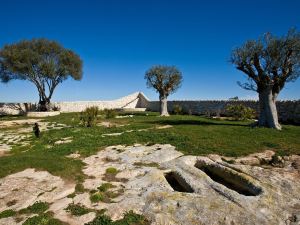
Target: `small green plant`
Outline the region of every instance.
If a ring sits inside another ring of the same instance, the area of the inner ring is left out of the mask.
[[[125,213],[123,218],[119,220],[115,221],[112,221],[110,217],[106,215],[100,215],[96,217],[93,221],[85,224],[86,225],[148,225],[150,224],[148,220],[143,216],[135,213],[131,210],[131,211]]]
[[[46,213],[44,214],[32,217],[26,220],[23,224],[24,225],[65,225],[64,223],[57,219],[54,219],[52,214],[50,213]]]
[[[228,105],[226,108],[226,110],[229,116],[233,117],[236,120],[242,120],[253,119],[255,116],[255,110],[252,109],[252,108],[242,105],[244,104],[239,104],[237,105]]]
[[[80,113],[80,120],[83,126],[87,127],[91,127],[95,125],[96,120],[99,113],[99,111],[98,107],[94,106],[86,108],[83,112]]]
[[[112,109],[104,109],[103,112],[105,116],[106,120],[107,119],[115,118],[117,115],[117,114],[116,110]]]
[[[92,210],[89,209],[79,204],[76,204],[73,203],[69,204],[67,208],[65,210],[75,216],[81,216],[88,213],[92,211]]]
[[[105,192],[109,189],[114,187],[116,186],[110,183],[103,183],[102,185],[97,188],[100,192]]]
[[[105,215],[100,215],[98,216],[91,222],[84,224],[87,225],[112,225],[113,223],[113,222],[109,216]]]
[[[16,212],[14,210],[10,209],[3,211],[0,213],[0,219],[5,218],[11,217],[16,215]]]
[[[104,197],[103,193],[99,192],[95,192],[97,193],[92,194],[90,197],[91,202],[96,203],[103,200],[104,198]]]
[[[49,203],[45,202],[37,201],[39,202],[36,202],[32,205],[24,209],[21,209],[19,212],[22,214],[40,214],[44,212],[49,209]]]
[[[182,115],[183,114],[183,110],[181,106],[177,104],[176,103],[173,107],[173,113],[176,115]]]
[[[116,168],[112,167],[110,167],[106,169],[106,173],[111,174],[117,174],[119,172]]]
[[[75,187],[75,193],[81,193],[85,192],[85,189],[82,183],[77,183]]]

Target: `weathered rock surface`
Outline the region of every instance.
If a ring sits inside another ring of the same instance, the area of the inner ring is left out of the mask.
[[[72,225],[80,225],[90,221],[95,217],[94,211],[79,217],[70,215],[65,209],[70,203],[79,204],[94,210],[107,209],[105,213],[115,219],[121,218],[124,212],[131,210],[144,215],[150,220],[153,225],[178,224],[187,225],[198,224],[227,224],[231,225],[248,224],[267,225],[271,224],[294,225],[300,223],[300,156],[295,155],[283,158],[284,162],[281,167],[266,166],[266,161],[271,163],[275,152],[266,152],[252,155],[247,158],[258,158],[263,164],[252,165],[251,160],[244,160],[248,157],[237,158],[223,157],[217,155],[199,156],[185,156],[170,145],[161,145],[145,146],[137,144],[133,146],[111,146],[83,160],[86,165],[83,171],[88,177],[83,184],[86,191],[76,195],[72,198],[66,196],[74,191],[74,185],[67,184],[57,177],[53,176],[46,172],[36,172],[30,169],[6,177],[0,180],[0,211],[10,208],[19,209],[26,207],[38,200],[51,202],[50,211],[54,212],[55,217]],[[116,193],[109,201],[94,203],[90,200],[90,191],[95,190],[101,185],[108,182],[114,185],[109,191]],[[113,176],[107,176],[107,168],[115,168],[118,172]],[[7,202],[13,200],[18,195],[17,203],[13,206],[7,207]],[[13,221],[11,217],[0,220],[0,225]]]
[[[103,180],[106,168],[111,167],[117,168],[120,172],[116,177],[129,179],[127,182],[112,182],[125,193],[115,199],[113,203],[106,203],[92,204],[87,197],[84,201],[87,207],[93,207],[98,209],[107,208],[107,214],[114,219],[119,219],[125,211],[132,209],[139,213],[146,215],[154,224],[293,224],[291,222],[300,211],[300,178],[299,169],[293,168],[300,156],[293,156],[293,161],[287,161],[284,168],[264,168],[259,166],[245,165],[243,160],[236,159],[235,164],[229,164],[218,157],[212,155],[207,157],[184,156],[169,145],[141,146],[137,145],[132,147],[118,146],[109,147],[95,155],[85,159],[86,167],[83,172],[92,178],[86,180],[84,184],[85,188],[93,190],[106,181]],[[180,183],[187,189],[192,188],[192,193],[175,191],[165,178],[165,174],[170,171],[174,173]],[[249,157],[259,158],[260,161],[269,161],[275,153],[268,151],[257,155],[253,154]],[[159,167],[150,167],[148,163],[157,163]],[[210,174],[204,168],[212,168]],[[227,180],[227,185],[222,184],[222,180]],[[212,171],[215,176],[211,175]]]
[[[36,171],[33,169],[26,169],[24,171],[10,175],[4,178],[0,179],[0,212],[9,209],[16,211],[26,208],[32,205],[36,202],[39,201],[51,203],[55,203],[59,202],[63,199],[68,195],[74,192],[75,188],[75,184],[67,183],[60,178],[52,175],[50,173],[43,171]],[[8,218],[0,219],[0,224],[5,225],[22,224],[26,218],[25,216],[22,220],[17,222],[12,218]],[[53,210],[54,213],[58,213],[57,211]],[[13,202],[15,204],[10,204]],[[9,219],[9,223],[7,222]]]
[[[34,123],[38,123],[40,131],[42,132],[53,129],[61,129],[67,126],[66,125],[52,122],[46,122],[39,119],[22,119],[18,120],[0,121],[0,130],[1,128],[0,137],[0,157],[4,155],[9,154],[13,146],[16,145],[26,146],[30,144],[30,138],[33,134],[33,127]],[[58,144],[68,143],[72,140],[63,140]]]

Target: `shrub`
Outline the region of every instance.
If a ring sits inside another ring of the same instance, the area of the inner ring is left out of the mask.
[[[80,115],[80,120],[83,125],[87,127],[91,127],[95,125],[95,122],[99,113],[99,111],[98,107],[94,106],[93,107],[89,107],[84,110]]]
[[[173,106],[173,113],[176,115],[182,115],[183,114],[183,110],[181,106],[177,104]]]
[[[112,109],[104,109],[103,112],[105,116],[106,119],[114,118],[118,115],[117,114],[116,110]]]
[[[252,109],[252,108],[245,106],[241,104],[237,104],[239,105],[228,105],[226,108],[227,113],[228,111],[228,115],[232,117],[236,120],[242,120],[253,119],[255,116],[255,110]]]

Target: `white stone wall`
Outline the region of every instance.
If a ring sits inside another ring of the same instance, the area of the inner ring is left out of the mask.
[[[61,112],[80,112],[86,109],[87,107],[96,106],[100,109],[105,109],[105,108],[109,109],[132,108],[141,108],[147,98],[141,92],[137,92],[130,95],[121,98],[116,100],[108,101],[85,101],[63,102],[57,102],[51,103],[55,106],[58,107]],[[16,115],[23,114],[30,110],[34,108],[35,103],[0,103],[0,115]]]
[[[226,115],[226,106],[234,104],[234,105],[241,104],[245,105],[245,106],[253,108],[258,114],[259,110],[259,105],[258,101],[248,100],[197,100],[191,101],[187,100],[183,101],[179,100],[173,101],[168,101],[168,107],[169,111],[172,111],[174,105],[180,105],[185,113],[190,113],[200,115]],[[282,122],[291,122],[299,124],[300,122],[300,100],[293,101],[278,101],[276,102],[279,118]],[[153,111],[159,111],[159,101],[150,101],[147,106],[148,110]]]
[[[107,109],[134,108],[146,108],[151,111],[159,111],[159,101],[150,101],[142,92],[137,92],[116,100],[110,101],[85,101],[63,102],[57,102],[53,104],[60,109],[61,112],[80,112],[91,106],[96,106],[100,109],[109,108]],[[259,106],[258,101],[246,100],[239,100],[235,101],[225,100],[196,100],[192,101],[186,100],[176,100],[174,101],[169,101],[168,104],[169,111],[172,111],[174,105],[180,105],[183,109],[184,112],[189,113],[203,115],[203,114],[216,115],[226,115],[226,106],[230,104],[242,104],[252,108],[259,112]],[[282,121],[287,122],[300,123],[300,100],[295,101],[278,101],[277,106],[279,118]],[[34,108],[35,103],[0,103],[0,115],[7,114],[13,115],[22,114]]]

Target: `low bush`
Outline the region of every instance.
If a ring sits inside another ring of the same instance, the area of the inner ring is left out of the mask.
[[[116,110],[112,109],[104,109],[103,112],[105,116],[106,120],[107,119],[115,118],[117,115],[117,114]]]
[[[242,120],[253,119],[255,116],[255,110],[252,109],[252,108],[245,106],[241,104],[237,104],[239,105],[228,105],[226,108],[226,110],[229,116],[233,117],[236,120]]]
[[[173,106],[173,113],[176,115],[182,115],[183,114],[183,110],[181,106],[177,104]]]
[[[83,126],[87,127],[91,127],[95,125],[96,120],[99,113],[99,111],[98,107],[94,106],[93,107],[89,107],[85,109],[85,110],[80,113],[80,120]]]

